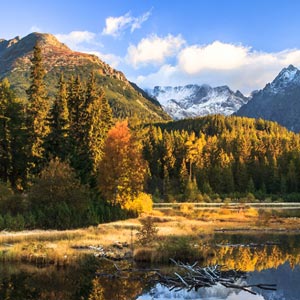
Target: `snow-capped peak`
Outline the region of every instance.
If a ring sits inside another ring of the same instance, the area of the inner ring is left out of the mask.
[[[175,119],[180,119],[188,117],[204,116],[210,114],[220,114],[229,115],[235,112],[244,104],[249,100],[239,91],[235,93],[226,86],[222,86],[214,88],[206,84],[202,85],[190,84],[191,85],[173,87],[169,86],[163,87],[157,86],[152,90],[148,90],[149,94],[157,99],[163,107],[167,113]]]
[[[266,86],[267,90],[273,93],[277,93],[284,92],[284,91],[288,86],[293,85],[299,85],[300,83],[300,72],[297,68],[292,65],[290,65],[286,68],[282,69],[280,73],[277,76],[272,82],[272,83]]]
[[[287,66],[289,67],[283,69],[279,74],[277,77],[277,79],[279,79],[287,81],[291,81],[295,78],[296,72],[297,74],[298,69],[292,65]]]

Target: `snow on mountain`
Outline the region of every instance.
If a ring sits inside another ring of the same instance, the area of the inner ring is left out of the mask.
[[[292,65],[290,65],[286,68],[282,69],[282,70],[272,82],[265,87],[265,91],[271,93],[275,94],[280,93],[284,93],[286,88],[287,88],[293,85],[295,86],[300,85],[300,72],[297,68]]]
[[[185,86],[170,87],[170,86],[165,87],[157,86],[152,90],[147,91],[149,95],[156,98],[160,103],[166,112],[174,119],[178,119],[201,116],[212,114],[217,114],[230,115],[235,112],[249,100],[240,91],[234,92],[226,86],[214,87],[214,88],[208,85],[187,85]]]
[[[251,95],[249,102],[241,107],[236,113],[236,115],[254,118],[261,118],[272,121],[275,121],[289,129],[299,133],[300,131],[300,70],[291,65],[281,70],[281,71],[272,82],[267,84],[262,90],[257,91]]]

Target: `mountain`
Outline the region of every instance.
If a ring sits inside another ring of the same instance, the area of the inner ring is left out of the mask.
[[[282,70],[272,82],[267,84],[263,89],[253,93],[248,103],[243,106],[237,111],[236,115],[257,118],[262,118],[268,120],[275,121],[291,130],[298,132],[300,131],[300,71],[292,65]]]
[[[165,87],[157,86],[152,90],[148,90],[149,95],[156,98],[160,103],[168,114],[174,119],[181,119],[191,117],[201,116],[213,114],[217,114],[230,115],[235,112],[249,100],[240,91],[234,92],[230,90],[228,86],[212,87],[208,85],[195,85],[191,85],[172,87],[169,86]]]
[[[25,99],[26,97],[26,90],[29,85],[30,59],[32,55],[34,45],[38,42],[42,50],[42,54],[44,59],[44,66],[47,72],[45,77],[46,83],[50,97],[55,95],[57,88],[57,83],[62,71],[66,78],[79,75],[83,80],[87,79],[91,72],[94,72],[99,84],[104,90],[115,116],[122,118],[136,114],[144,120],[161,121],[171,119],[163,110],[157,101],[148,96],[146,97],[137,86],[129,82],[123,73],[114,69],[94,55],[73,51],[65,45],[57,40],[52,34],[32,33],[23,38],[17,37],[10,40],[0,39],[0,79],[7,77],[18,96]]]

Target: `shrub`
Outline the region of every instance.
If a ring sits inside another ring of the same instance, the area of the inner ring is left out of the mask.
[[[152,262],[154,259],[156,252],[154,248],[145,247],[141,247],[134,250],[133,257],[135,261],[140,262]]]
[[[67,163],[63,162],[56,158],[50,161],[49,165],[42,171],[40,177],[35,182],[29,192],[28,198],[31,210],[34,212],[37,225],[45,228],[55,228],[62,229],[80,226],[87,213],[90,204],[89,197],[86,187],[82,185],[76,177],[75,172]]]
[[[42,209],[46,207],[59,205],[61,203],[65,202],[68,206],[76,209],[80,211],[87,209],[89,199],[85,187],[81,185],[79,179],[76,178],[75,172],[66,162],[62,162],[57,158],[50,161],[49,165],[42,171],[40,177],[35,182],[29,193],[29,200],[33,208],[38,208]]]
[[[194,204],[190,203],[182,203],[179,208],[180,212],[184,214],[185,215],[191,215],[194,211]]]
[[[184,262],[190,262],[198,259],[199,257],[199,253],[198,249],[194,246],[192,241],[190,237],[186,237],[182,236],[183,237],[169,237],[162,241],[159,246],[157,252],[158,250],[158,256],[155,258],[161,262],[169,262],[170,258]]]
[[[144,246],[151,243],[152,242],[157,238],[158,230],[158,229],[155,225],[153,220],[151,217],[147,217],[145,218],[140,220],[142,226],[141,227],[138,231],[137,234],[138,242],[143,246]]]
[[[245,212],[245,216],[248,217],[258,217],[259,213],[258,214],[258,210],[252,207],[248,208]]]
[[[129,210],[136,211],[139,215],[144,212],[151,212],[152,210],[153,202],[151,196],[151,195],[142,192],[140,193],[139,193],[137,197],[132,200],[129,200],[125,205],[125,209]]]

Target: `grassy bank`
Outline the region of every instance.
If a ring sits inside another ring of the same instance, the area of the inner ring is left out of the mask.
[[[138,219],[132,219],[104,224],[97,226],[75,230],[55,231],[47,231],[39,230],[31,231],[11,232],[1,231],[0,236],[0,260],[5,261],[27,262],[41,264],[52,264],[61,265],[70,264],[77,261],[86,255],[94,255],[93,247],[102,247],[108,250],[112,249],[117,240],[120,244],[127,243],[128,247],[124,251],[132,251],[135,259],[141,261],[167,261],[169,257],[178,258],[199,255],[199,245],[193,244],[195,239],[201,237],[202,245],[216,231],[228,231],[232,230],[251,231],[292,231],[299,230],[300,218],[294,218],[278,217],[271,212],[263,211],[253,208],[245,208],[233,211],[225,207],[215,210],[194,210],[190,205],[182,205],[179,209],[175,210],[154,211],[150,216],[153,223],[158,230],[157,237],[154,242],[140,246],[136,235],[141,227],[140,219],[146,216],[142,216]]]

